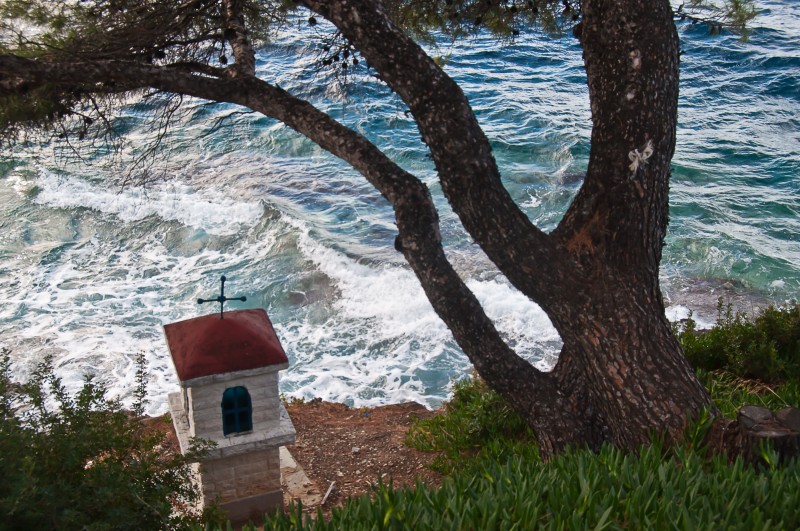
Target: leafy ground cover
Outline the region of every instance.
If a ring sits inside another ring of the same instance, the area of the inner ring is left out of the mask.
[[[371,498],[366,496],[350,500],[342,509],[334,509],[331,519],[313,518],[295,506],[290,514],[267,521],[266,529],[532,529],[772,529],[796,529],[799,525],[800,467],[797,463],[784,467],[758,471],[744,466],[740,460],[731,465],[720,456],[710,460],[693,451],[671,453],[655,444],[634,455],[606,446],[597,454],[586,451],[571,451],[544,462],[523,456],[508,456],[504,459],[480,458],[467,470],[456,473],[438,489],[429,489],[422,485],[412,488],[393,489],[390,485],[378,484]]]
[[[779,308],[769,307],[751,318],[744,312],[734,311],[730,304],[724,304],[721,299],[718,304],[718,316],[715,325],[708,331],[698,331],[691,316],[686,322],[676,326],[675,332],[687,357],[723,414],[728,417],[733,417],[740,407],[745,404],[760,405],[774,409],[800,405],[800,305],[796,304]]]
[[[753,379],[768,385],[800,381],[800,304],[776,308],[771,306],[751,318],[746,312],[734,311],[731,304],[724,304],[721,298],[718,304],[718,315],[716,323],[710,330],[699,332],[694,321],[691,317],[684,323],[677,326],[675,332],[692,367],[711,372],[723,370],[742,378]]]

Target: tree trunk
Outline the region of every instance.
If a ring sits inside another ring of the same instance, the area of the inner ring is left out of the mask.
[[[559,326],[565,346],[554,372],[560,380],[573,371],[580,371],[582,388],[577,389],[583,396],[576,396],[575,408],[588,410],[587,424],[602,426],[602,430],[595,431],[586,442],[593,446],[605,439],[620,447],[633,448],[648,441],[655,432],[663,433],[670,439],[680,439],[686,423],[704,407],[711,407],[710,399],[696,378],[670,328],[659,296],[643,296],[644,285],[633,283],[613,286],[605,283],[596,287],[595,296],[589,299],[575,295],[565,289],[565,307],[569,308],[567,315],[553,315],[554,321],[564,320],[569,326]]]
[[[573,364],[582,367],[586,394],[608,437],[615,444],[629,449],[647,441],[653,432],[662,432],[670,438],[680,438],[686,423],[704,407],[714,407],[690,368],[665,317],[658,276],[661,253],[668,220],[668,184],[677,120],[679,42],[668,1],[634,0],[584,0],[583,19],[576,32],[583,45],[593,122],[590,162],[584,185],[554,234],[560,248],[579,262],[583,279],[578,287],[562,283],[562,299],[546,308],[566,344],[562,356],[574,357]]]

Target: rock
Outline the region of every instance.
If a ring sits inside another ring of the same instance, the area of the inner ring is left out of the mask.
[[[745,406],[740,409],[738,416],[738,419],[740,423],[745,430],[755,429],[759,425],[768,424],[774,420],[774,415],[768,408],[757,406]]]
[[[785,463],[800,456],[800,432],[785,424],[784,419],[790,424],[795,421],[800,421],[800,410],[786,411],[794,408],[786,408],[780,412],[780,418],[775,415],[767,408],[756,406],[745,406],[739,410],[739,446],[742,456],[747,463],[759,466],[772,466],[776,464],[765,461],[762,450],[765,443],[774,450],[780,463]]]
[[[792,407],[787,407],[780,410],[775,416],[778,421],[785,427],[795,432],[800,433],[800,409]]]
[[[305,292],[295,291],[290,291],[288,297],[290,304],[297,306],[307,303],[307,298]]]
[[[360,452],[360,448],[358,447],[352,447],[352,451],[351,449],[352,454],[358,454]]]

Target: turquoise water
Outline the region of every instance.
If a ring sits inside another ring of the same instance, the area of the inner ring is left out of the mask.
[[[44,354],[54,354],[59,373],[74,388],[88,372],[107,382],[115,395],[128,399],[133,391],[134,354],[144,351],[151,371],[151,413],[165,411],[165,394],[177,387],[160,325],[213,311],[194,302],[217,293],[219,274],[228,275],[227,295],[247,295],[248,301],[230,307],[266,307],[291,359],[281,383],[284,393],[368,405],[413,399],[433,407],[446,397],[452,380],[470,372],[469,364],[433,311],[393,244],[396,231],[388,204],[358,174],[285,127],[254,114],[239,114],[234,107],[189,102],[155,168],[167,181],[142,188],[118,186],[126,166],[103,166],[104,156],[94,155],[91,165],[60,161],[47,146],[4,153],[0,162],[0,340],[13,351],[14,373],[23,378]],[[800,6],[792,0],[759,2],[762,11],[746,44],[731,34],[711,37],[703,27],[680,26],[683,53],[678,145],[674,160],[669,233],[662,266],[662,282],[672,319],[693,311],[704,322],[712,321],[718,296],[749,310],[764,303],[789,301],[800,296],[800,29]],[[451,56],[446,67],[464,89],[491,141],[509,192],[539,226],[552,230],[577,190],[588,160],[590,129],[588,100],[579,47],[572,37],[553,39],[531,31],[507,45],[483,34],[437,51]],[[554,363],[561,342],[540,308],[513,290],[463,231],[442,197],[431,163],[403,106],[376,79],[355,75],[347,85],[321,80],[309,66],[316,50],[315,32],[301,23],[260,52],[263,76],[311,100],[366,136],[429,185],[440,208],[448,255],[511,343],[523,355],[544,369]],[[131,104],[123,118],[135,152],[153,132],[144,119],[146,106]]]

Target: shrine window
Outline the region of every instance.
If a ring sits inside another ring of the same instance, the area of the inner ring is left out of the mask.
[[[237,386],[225,390],[223,394],[221,406],[223,421],[223,434],[226,435],[243,432],[252,431],[252,405],[250,396],[246,388],[242,386]]]

